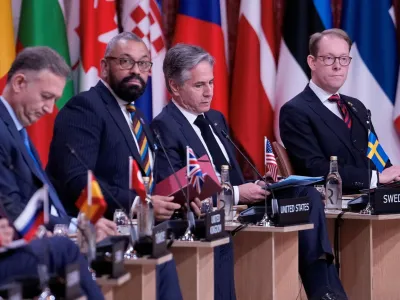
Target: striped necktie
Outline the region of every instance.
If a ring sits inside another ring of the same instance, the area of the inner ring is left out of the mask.
[[[143,125],[138,116],[136,112],[136,107],[132,104],[127,104],[126,106],[127,110],[130,114],[132,122],[132,129],[137,141],[140,155],[141,161],[139,162],[143,169],[146,177],[150,177],[149,187],[151,193],[153,186],[153,179],[151,166],[150,161],[150,152],[147,138],[143,129]]]
[[[339,109],[343,118],[343,120],[348,128],[350,129],[352,125],[352,122],[350,114],[344,102],[340,97],[338,94],[335,94],[330,97],[327,99],[331,102],[336,102]]]

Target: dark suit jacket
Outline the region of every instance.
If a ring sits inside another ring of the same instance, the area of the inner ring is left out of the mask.
[[[162,140],[172,164],[175,172],[186,166],[186,146],[190,146],[198,158],[207,153],[201,141],[188,121],[172,101],[171,101],[151,123],[151,128],[159,131]],[[209,120],[213,130],[219,138],[224,146],[229,156],[230,162],[230,178],[232,185],[239,185],[244,183],[243,175],[236,159],[234,149],[227,139],[221,134],[221,129],[228,133],[228,128],[225,119],[221,113],[215,110],[211,110],[205,113],[205,118]],[[155,173],[158,181],[162,180],[173,173],[163,152],[159,150],[156,156],[156,169]]]
[[[339,171],[343,181],[343,192],[354,192],[369,187],[368,159],[366,155],[368,146],[368,115],[366,107],[357,99],[340,94],[350,113],[352,120],[352,129],[348,129],[343,121],[325,107],[308,85],[305,90],[288,102],[280,110],[280,134],[296,173],[303,175],[316,176],[325,176],[329,173],[330,156],[338,156]],[[375,169],[374,163],[370,162],[371,170]],[[375,133],[373,126],[370,124],[373,132]],[[387,167],[391,165],[389,161]]]
[[[19,216],[34,193],[44,185],[41,180],[33,160],[29,154],[15,125],[4,104],[0,101],[0,188],[0,192],[4,197],[1,198],[4,208],[9,218],[13,221]],[[61,218],[50,216],[50,221],[49,228],[51,228],[56,224],[69,224],[70,218]],[[31,148],[33,153],[40,164],[39,156],[31,143]]]
[[[53,139],[51,144],[47,171],[54,185],[59,193],[60,197],[68,212],[76,212],[75,203],[87,183],[87,167],[92,171],[99,182],[108,205],[106,216],[111,219],[115,209],[119,208],[114,199],[118,201],[127,211],[136,194],[129,191],[129,156],[133,156],[139,163],[140,157],[131,132],[118,103],[114,97],[103,83],[99,82],[95,87],[72,98],[59,112],[55,122]],[[152,135],[148,127],[145,123],[143,127],[148,139],[150,148],[154,151],[154,144]],[[76,155],[72,154],[67,145],[75,151]],[[137,113],[143,118],[139,110]]]

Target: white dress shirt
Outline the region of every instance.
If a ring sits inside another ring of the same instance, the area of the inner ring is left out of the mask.
[[[336,102],[330,101],[328,100],[333,94],[325,91],[318,86],[311,80],[310,81],[309,86],[311,89],[313,91],[323,104],[326,107],[333,113],[342,120],[343,120],[343,118]],[[378,178],[375,170],[373,170],[372,173],[370,185],[370,188],[373,188],[377,187]],[[336,94],[338,94],[340,98],[340,96],[337,92]]]
[[[196,114],[192,112],[190,112],[186,110],[177,104],[175,100],[172,99],[172,101],[188,121],[196,133],[201,142],[206,150],[209,157],[213,166],[214,170],[217,175],[217,176],[221,181],[221,177],[219,173],[215,167],[212,156],[211,155],[207,145],[202,136],[200,128],[196,125],[194,123],[197,118],[200,114]],[[228,154],[224,146],[219,138],[215,133],[212,127],[210,126],[209,126],[222,152],[228,163],[230,163],[229,155]],[[238,186],[233,186],[234,192],[234,200],[235,206],[239,201],[239,190]]]

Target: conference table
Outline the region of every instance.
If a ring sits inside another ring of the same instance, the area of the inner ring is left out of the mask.
[[[400,214],[380,215],[364,215],[357,213],[346,212],[342,216],[343,221],[339,230],[340,238],[340,277],[349,299],[360,300],[400,299],[400,285],[398,281],[400,270]],[[340,212],[326,212],[327,222],[330,240],[333,247],[335,224],[335,220]]]
[[[290,299],[298,299],[301,285],[298,276],[298,231],[307,230],[314,228],[314,224],[302,224],[282,227],[263,227],[251,225],[236,233],[233,238],[234,250],[235,278],[236,295],[238,300],[257,299],[279,300]],[[240,224],[235,222],[226,222],[226,231],[232,231]]]

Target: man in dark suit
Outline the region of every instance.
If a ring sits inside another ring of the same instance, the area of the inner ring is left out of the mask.
[[[229,132],[225,119],[221,113],[210,108],[213,95],[214,81],[213,71],[214,59],[211,55],[199,47],[183,44],[179,44],[170,49],[166,55],[163,68],[167,87],[173,98],[171,101],[153,121],[151,126],[159,132],[174,169],[176,171],[186,166],[186,146],[190,146],[198,157],[208,154],[218,175],[222,164],[230,164],[230,180],[234,188],[235,203],[251,204],[264,199],[265,191],[261,188],[264,182],[252,183],[245,183],[241,170],[236,160],[234,149],[223,135],[221,131]],[[311,299],[345,299],[345,293],[332,263],[333,256],[327,234],[325,217],[319,193],[313,188],[290,189],[280,194],[281,197],[309,196],[310,201],[310,222],[314,223],[314,229],[300,232],[299,237],[299,270],[307,293]],[[172,173],[169,167],[166,156],[161,151],[156,155],[158,180],[162,180]],[[216,273],[216,278],[227,278],[226,275]],[[335,297],[343,294],[343,298]],[[220,269],[216,268],[216,272]]]
[[[49,274],[56,274],[64,278],[65,269],[68,264],[79,263],[80,279],[81,287],[84,293],[88,298],[97,300],[104,299],[100,289],[92,278],[92,276],[88,270],[88,262],[80,252],[78,247],[70,240],[64,237],[47,238],[34,240],[26,246],[13,250],[9,250],[0,254],[0,285],[9,283],[18,278],[38,275],[38,259],[51,256],[43,262],[47,265]],[[9,246],[13,239],[14,233],[14,229],[10,226],[7,218],[0,218],[0,247],[5,247]]]
[[[27,134],[26,127],[35,122],[45,115],[52,112],[57,99],[61,97],[69,71],[69,67],[58,53],[47,47],[26,48],[18,54],[7,75],[7,82],[0,100],[0,192],[5,196],[2,202],[9,217],[14,220],[18,217],[25,207],[28,201],[34,193],[45,184],[48,186],[49,196],[51,204],[51,212],[50,221],[47,226],[51,231],[55,224],[69,224],[72,231],[77,226],[67,214],[55,190],[43,169],[38,155]],[[105,219],[100,219],[96,225],[99,237],[104,237],[104,235],[116,233],[116,225]]]
[[[149,73],[152,65],[149,51],[143,41],[133,33],[123,32],[112,39],[107,46],[104,57],[101,61],[101,80],[88,91],[79,94],[68,101],[58,114],[55,123],[53,138],[51,145],[47,170],[68,211],[72,212],[76,210],[74,204],[87,181],[87,169],[92,170],[104,191],[104,195],[108,204],[106,216],[112,220],[115,209],[120,208],[116,201],[129,212],[136,196],[135,191],[129,189],[129,156],[133,157],[139,165],[143,175],[151,176],[154,158],[153,154],[156,148],[151,132],[147,125],[141,112],[134,106],[134,102],[144,91]],[[181,299],[181,295],[174,261],[168,262],[157,268],[157,280],[159,297],[166,299]],[[179,209],[180,205],[172,202],[173,198],[153,195],[152,200],[155,217],[159,220],[169,219],[175,209]]]
[[[370,163],[371,171],[368,170],[369,160],[366,156],[368,145],[368,132],[370,128],[375,133],[368,111],[360,100],[337,93],[346,80],[351,57],[349,57],[351,42],[347,34],[339,29],[332,29],[312,35],[310,39],[310,54],[307,59],[312,75],[310,82],[302,92],[283,106],[280,112],[280,131],[282,140],[287,150],[294,168],[298,174],[314,176],[325,176],[329,173],[330,156],[338,156],[339,172],[343,182],[343,193],[355,193],[362,189],[376,187],[378,183],[387,183],[400,179],[400,167],[394,166],[388,161],[385,169],[379,176],[373,163]]]

